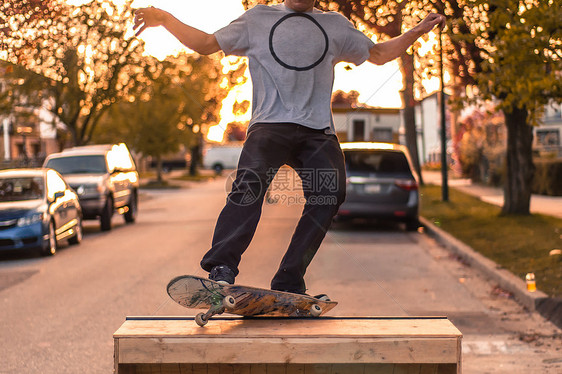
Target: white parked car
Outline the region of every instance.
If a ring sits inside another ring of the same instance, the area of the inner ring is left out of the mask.
[[[115,211],[123,215],[126,222],[131,223],[135,222],[138,210],[138,200],[139,178],[132,156],[124,143],[116,144],[97,145],[73,147],[48,156],[44,163],[44,167],[55,169],[62,175],[68,183],[78,194],[83,211],[84,219],[99,219],[101,230],[106,231],[111,230],[111,219]]]
[[[213,169],[217,174],[221,174],[224,169],[234,169],[237,167],[242,149],[242,144],[235,144],[237,145],[211,146],[205,149],[203,153],[203,167],[206,169]]]

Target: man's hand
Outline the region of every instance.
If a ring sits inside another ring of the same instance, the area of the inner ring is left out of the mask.
[[[135,34],[135,36],[139,36],[145,29],[151,27],[155,27],[163,25],[167,17],[168,13],[160,9],[153,7],[149,7],[147,8],[141,8],[136,10],[134,14],[134,29],[140,28]]]
[[[446,18],[442,15],[435,13],[430,13],[426,18],[416,25],[414,29],[418,32],[422,34],[428,33],[430,31],[436,26],[438,25],[442,28],[444,27],[446,22]]]

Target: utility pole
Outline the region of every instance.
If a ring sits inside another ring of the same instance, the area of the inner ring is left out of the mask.
[[[443,27],[439,27],[439,51],[440,61],[439,65],[440,71],[440,102],[441,142],[441,161],[442,183],[442,201],[449,201],[448,179],[447,168],[447,155],[446,120],[444,82],[443,46],[442,36],[443,32]]]
[[[4,150],[4,160],[8,161],[11,160],[10,141],[10,134],[9,132],[10,122],[9,118],[5,118],[3,121],[3,130]]]

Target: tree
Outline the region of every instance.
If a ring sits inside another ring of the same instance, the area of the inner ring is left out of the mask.
[[[544,106],[552,101],[562,102],[562,30],[559,25],[562,18],[562,0],[533,1],[511,0],[477,0],[464,6],[463,21],[470,25],[470,30],[457,30],[456,36],[462,40],[471,41],[478,46],[480,53],[479,69],[473,76],[478,87],[477,98],[487,100],[496,100],[497,106],[504,114],[507,131],[506,172],[504,188],[504,203],[501,214],[529,214],[531,190],[534,168],[532,156],[533,126],[539,123]]]
[[[562,18],[562,0],[550,0],[538,2],[527,2],[511,0],[491,0],[484,2],[480,0],[478,6],[487,7],[487,30],[480,34],[486,41],[483,71],[478,77],[479,88],[484,98],[499,98],[498,108],[504,112],[507,129],[507,155],[506,182],[504,190],[505,199],[502,214],[529,214],[530,199],[534,170],[532,154],[533,131],[532,126],[538,123],[544,107],[552,100],[562,101],[562,30],[559,23]]]
[[[10,45],[4,41],[24,25],[35,24],[42,19],[47,19],[51,20],[57,17],[60,9],[58,6],[59,0],[21,0],[17,1],[5,1],[0,4],[0,50],[6,51],[10,49]],[[25,41],[31,44],[35,43],[33,39],[26,39]]]
[[[44,78],[15,64],[0,60],[0,77],[2,81],[0,92],[0,115],[12,117],[18,124],[23,119],[35,118],[34,109],[42,104],[42,92],[37,93],[35,87],[39,82],[43,82]],[[58,0],[23,0],[19,1],[0,2],[0,51],[4,52],[4,56],[22,47],[32,48],[36,46],[36,41],[32,38],[19,39],[19,43],[7,43],[16,39],[14,35],[22,29],[35,27],[41,19],[54,19],[60,15],[60,10],[58,6]],[[33,86],[32,91],[29,86]]]
[[[131,0],[122,5],[100,0],[94,0],[79,7],[70,6],[63,2],[54,2],[57,18],[49,18],[52,13],[41,13],[20,23],[19,30],[12,30],[4,42],[9,46],[7,50],[7,60],[38,74],[45,79],[28,86],[30,91],[42,92],[52,100],[48,109],[66,126],[72,137],[73,143],[77,145],[85,144],[89,142],[102,115],[115,103],[120,99],[127,96],[129,91],[135,87],[138,75],[143,72],[142,57],[142,43],[128,34],[131,23]]]
[[[248,123],[232,122],[227,125],[227,128],[225,132],[228,141],[238,142],[246,140],[245,139],[248,126]]]
[[[459,161],[463,174],[469,176],[473,182],[483,182],[493,185],[499,185],[503,182],[503,178],[505,166],[505,130],[503,114],[494,110],[492,103],[489,103],[489,108],[481,108],[475,109],[467,115],[463,116],[460,122],[459,141]]]
[[[339,91],[334,92],[332,96],[332,106],[334,107],[355,108],[360,106],[358,99],[361,94],[357,91],[353,90],[347,93],[341,90],[337,90]]]
[[[200,147],[201,125],[214,122],[222,100],[226,94],[226,90],[220,89],[219,84],[224,78],[219,61],[210,57],[182,54],[177,57],[169,56],[163,61],[145,56],[146,69],[144,74],[138,77],[140,83],[127,99],[119,102],[107,111],[100,121],[100,129],[95,136],[96,140],[102,142],[124,141],[144,156],[150,156],[157,160],[157,179],[162,182],[162,158],[178,151],[182,145],[193,150]],[[197,160],[192,151],[192,167],[189,172],[194,173]],[[108,133],[113,135],[107,140]]]

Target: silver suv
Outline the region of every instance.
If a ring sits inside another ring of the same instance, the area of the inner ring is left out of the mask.
[[[48,156],[43,167],[55,169],[64,177],[67,182],[77,193],[83,210],[83,219],[99,219],[102,231],[111,230],[111,219],[115,211],[123,215],[126,222],[131,223],[135,222],[138,210],[138,200],[139,178],[134,162],[127,147],[124,143],[110,145],[98,145],[74,147]]]

